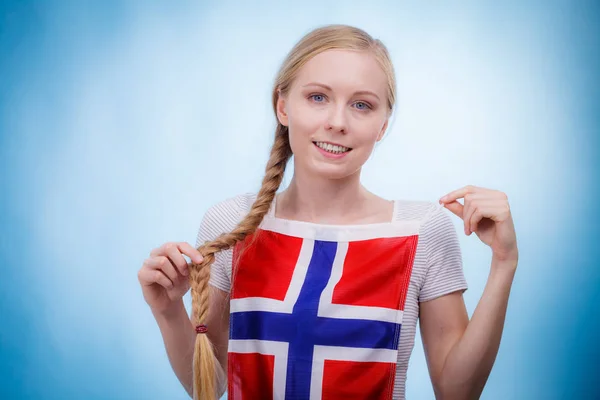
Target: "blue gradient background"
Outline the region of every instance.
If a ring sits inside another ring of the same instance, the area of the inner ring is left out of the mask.
[[[308,30],[327,23],[353,23],[385,41],[390,50],[398,73],[399,108],[388,134],[364,169],[365,185],[384,196],[435,200],[445,193],[469,183],[504,190],[511,200],[521,251],[520,265],[513,288],[502,345],[483,399],[598,399],[600,304],[598,174],[600,122],[600,6],[585,1],[476,2],[341,2],[213,2],[55,2],[3,1],[0,6],[0,252],[0,399],[187,399],[168,364],[159,331],[139,291],[136,272],[151,249],[167,240],[193,241],[203,212],[217,201],[259,187],[274,127],[269,98],[276,69],[291,46]],[[484,290],[491,254],[477,239],[460,234],[469,288],[465,296],[470,314]],[[408,372],[407,399],[433,399],[421,343],[418,336]]]

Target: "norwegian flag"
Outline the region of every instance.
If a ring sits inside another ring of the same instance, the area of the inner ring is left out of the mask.
[[[392,399],[402,318],[418,239],[416,224],[374,224],[363,229],[322,229],[309,224],[297,225],[279,220],[266,220],[256,233],[234,248],[234,281],[230,303],[230,333],[228,355],[228,399]]]

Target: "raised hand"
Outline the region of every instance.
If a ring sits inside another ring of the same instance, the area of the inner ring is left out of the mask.
[[[515,230],[507,195],[500,191],[469,185],[449,193],[440,199],[440,203],[464,221],[464,231],[466,235],[476,234],[482,242],[491,247],[495,259],[502,261],[518,261],[518,250]],[[459,203],[458,199],[464,199],[464,204]]]
[[[140,282],[145,300],[154,312],[165,313],[180,300],[190,288],[189,277],[189,267],[188,263],[184,257],[186,254],[195,264],[200,264],[203,259],[199,251],[189,244],[184,242],[178,243],[169,242],[151,251],[150,257],[146,259],[138,273],[138,278]]]

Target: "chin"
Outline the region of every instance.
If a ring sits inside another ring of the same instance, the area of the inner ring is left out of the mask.
[[[336,164],[312,160],[307,165],[303,165],[307,170],[310,175],[317,177],[334,180],[343,179],[348,177],[360,170],[361,165],[354,165],[357,163],[345,162]]]

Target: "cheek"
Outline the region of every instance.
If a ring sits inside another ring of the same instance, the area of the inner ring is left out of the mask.
[[[380,118],[366,118],[355,121],[354,127],[355,137],[361,141],[361,144],[369,144],[373,145],[375,144],[383,126],[383,124],[380,120]]]
[[[310,136],[319,131],[323,126],[325,122],[326,113],[306,106],[296,106],[289,114],[289,127],[291,136]]]

